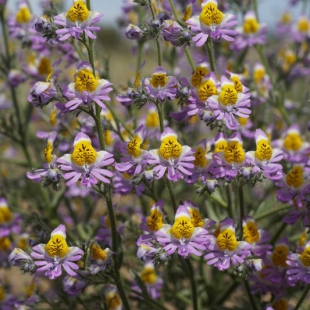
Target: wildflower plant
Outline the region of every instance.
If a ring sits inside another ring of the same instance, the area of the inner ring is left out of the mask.
[[[91,0],[40,1],[42,12],[36,17],[28,0],[19,0],[15,8],[0,0],[0,190],[0,308],[5,310],[28,309],[174,309],[267,309],[284,310],[310,307],[307,297],[310,287],[310,244],[309,237],[310,195],[309,92],[307,88],[310,72],[309,44],[310,24],[306,9],[310,1],[303,0],[301,15],[290,13],[299,1],[286,1],[288,8],[275,27],[262,23],[258,1],[186,0],[124,0],[118,21],[119,29],[108,32],[101,24],[106,14],[93,9]],[[13,266],[31,277],[16,296],[10,289],[24,276],[15,272]]]

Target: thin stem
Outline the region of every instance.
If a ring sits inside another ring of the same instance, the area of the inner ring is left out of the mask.
[[[194,276],[193,268],[191,263],[189,259],[185,259],[185,263],[187,267],[190,281],[191,285],[192,295],[193,308],[194,310],[198,310],[198,300],[197,287],[196,282]]]
[[[239,200],[240,216],[240,240],[242,240],[243,234],[243,227],[242,222],[245,214],[244,213],[244,200],[243,187],[241,184],[239,187]]]
[[[244,284],[246,291],[247,294],[253,310],[258,310],[257,306],[256,305],[255,299],[254,298],[254,294],[253,296],[250,290],[249,284],[247,280],[244,280]]]
[[[175,214],[176,212],[176,211],[178,207],[176,200],[176,199],[173,189],[171,182],[167,177],[166,175],[165,178],[168,189],[171,201],[174,212]]]
[[[104,194],[106,202],[108,212],[109,216],[111,230],[112,242],[112,251],[116,254],[112,256],[114,257],[113,258],[114,280],[116,285],[120,296],[122,300],[123,304],[125,310],[130,310],[130,306],[124,289],[121,281],[120,276],[119,270],[121,263],[119,260],[119,247],[118,240],[116,223],[113,206],[111,194],[111,190],[107,190]]]
[[[160,128],[162,134],[164,131],[164,122],[163,109],[161,104],[155,103],[158,113],[160,124]]]
[[[195,64],[191,54],[187,46],[186,48],[185,46],[184,50],[188,60],[191,67],[192,71],[195,71]]]
[[[213,306],[222,305],[226,300],[235,290],[239,285],[239,283],[235,281],[226,289],[228,290],[224,291],[222,295],[211,304],[211,308]]]
[[[270,216],[270,215],[291,209],[291,206],[285,206],[281,208],[277,208],[273,210],[271,210],[268,212],[266,212],[260,215],[255,218],[255,221],[258,221],[265,218]]]
[[[270,242],[271,245],[274,245],[276,241],[277,241],[279,237],[286,227],[287,224],[283,222],[279,228],[276,233],[273,237]]]
[[[257,1],[256,0],[252,0],[253,4],[253,8],[257,21],[258,23],[259,21],[259,17],[258,10]]]
[[[213,42],[211,36],[209,36],[207,40],[206,47],[207,45],[207,51],[211,68],[211,71],[215,73],[216,75],[216,66],[213,47]]]
[[[228,214],[230,218],[233,218],[234,217],[233,212],[233,207],[231,193],[230,189],[230,185],[228,184],[225,188],[227,200],[228,210]]]
[[[305,289],[302,295],[294,309],[294,310],[298,310],[302,304],[308,293],[310,289],[310,283]]]
[[[174,4],[172,0],[168,0],[173,14],[175,19],[177,22],[177,24],[178,22],[181,26],[182,24],[179,19],[177,15],[177,14]]]

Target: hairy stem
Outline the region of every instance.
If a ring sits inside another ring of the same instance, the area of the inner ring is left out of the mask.
[[[302,304],[308,293],[310,289],[310,283],[305,289],[302,295],[294,309],[294,310],[298,310]]]

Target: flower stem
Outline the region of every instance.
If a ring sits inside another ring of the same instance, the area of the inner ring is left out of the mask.
[[[179,19],[177,15],[177,14],[174,4],[172,0],[168,0],[172,11],[174,17],[178,24],[182,25],[182,24]]]
[[[232,198],[231,195],[230,186],[229,184],[225,186],[226,196],[227,198],[228,212],[229,217],[232,218],[234,217],[233,210]]]
[[[186,48],[185,46],[184,50],[188,60],[191,67],[192,71],[195,71],[195,64],[193,60],[192,56],[187,46]]]
[[[207,49],[207,51],[211,68],[211,71],[215,73],[216,75],[216,66],[214,54],[213,43],[212,38],[209,36],[206,43]]]
[[[244,280],[244,284],[246,291],[247,294],[251,305],[253,310],[258,310],[254,297],[254,294],[253,296],[250,290],[249,284],[247,280]]]
[[[192,265],[189,259],[185,259],[185,264],[188,270],[189,279],[191,284],[192,295],[193,309],[194,310],[198,310],[198,300],[197,287],[195,279]]]
[[[276,233],[273,237],[270,242],[271,245],[274,245],[276,241],[277,241],[279,237],[286,227],[287,224],[283,222],[279,228]]]
[[[274,209],[275,210],[271,210],[260,215],[255,218],[255,221],[258,221],[267,217],[268,217],[273,214],[278,213],[282,211],[286,211],[292,208],[290,207],[292,206],[283,206],[285,207]]]
[[[158,113],[160,124],[160,130],[162,134],[164,131],[164,123],[163,108],[161,104],[155,103]]]
[[[244,199],[243,186],[242,183],[239,187],[239,200],[240,216],[240,240],[242,240],[243,236],[243,227],[242,222],[245,214],[244,209]]]
[[[259,16],[258,12],[257,1],[256,0],[252,0],[253,4],[253,8],[257,21],[258,23],[259,21]]]
[[[175,194],[173,190],[173,188],[171,182],[167,177],[166,175],[165,178],[167,185],[171,201],[174,212],[175,214],[178,206],[176,200]]]
[[[308,293],[310,289],[310,283],[305,289],[302,295],[294,309],[294,310],[298,310],[302,304]]]

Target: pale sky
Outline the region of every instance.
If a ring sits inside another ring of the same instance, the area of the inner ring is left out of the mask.
[[[257,0],[259,9],[260,21],[272,25],[274,25],[276,21],[280,18],[285,9],[289,0]],[[115,21],[117,17],[121,15],[121,7],[124,0],[92,0],[93,11],[94,10],[98,11],[104,14],[104,16],[102,20],[105,24],[116,25]],[[39,0],[29,0],[35,13],[39,14],[40,10],[39,5],[41,1]],[[301,11],[301,5],[297,5],[299,6],[294,7],[293,14],[294,16],[298,16]],[[14,8],[14,6],[19,0],[8,0],[10,8]],[[69,0],[63,0],[69,8],[73,1]],[[308,7],[308,12],[310,12],[310,7]]]

